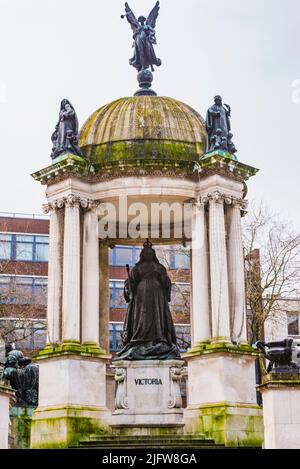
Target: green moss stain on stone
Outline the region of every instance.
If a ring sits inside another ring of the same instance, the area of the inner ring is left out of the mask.
[[[117,160],[129,158],[137,153],[145,157],[151,155],[161,158],[173,154],[175,158],[181,153],[185,160],[190,154],[201,155],[205,154],[207,137],[204,120],[195,110],[183,103],[167,97],[155,97],[141,96],[143,97],[122,98],[102,107],[92,114],[83,126],[80,132],[80,145],[87,157],[94,162],[110,159]],[[175,152],[171,142],[177,147]],[[158,142],[164,143],[161,147]],[[154,141],[152,145],[148,142]]]
[[[240,405],[218,404],[199,408],[199,415],[197,419],[196,428],[193,433],[198,434],[204,434],[206,439],[213,439],[218,444],[225,444],[225,446],[238,447],[262,447],[263,437],[263,424],[262,415],[249,415],[242,409],[261,409],[257,406],[246,406]],[[240,412],[231,412],[230,407],[240,408]]]
[[[231,354],[246,355],[250,355],[257,356],[258,352],[252,346],[245,344],[236,345],[227,343],[202,343],[189,350],[182,357],[190,357],[202,355],[206,355],[214,353],[222,353],[226,352]]]
[[[36,435],[41,435],[41,441],[33,443],[32,448],[46,449],[65,448],[76,445],[80,439],[85,439],[90,435],[110,435],[111,433],[105,425],[101,426],[97,420],[86,417],[80,417],[79,415],[71,417],[51,418],[36,420],[33,421],[34,429]],[[80,409],[78,409],[78,414],[80,414]]]
[[[33,359],[37,361],[43,359],[49,358],[62,355],[77,355],[89,357],[105,358],[109,358],[105,350],[95,344],[82,344],[75,342],[66,341],[59,345],[47,344],[45,348],[39,351],[37,355]]]

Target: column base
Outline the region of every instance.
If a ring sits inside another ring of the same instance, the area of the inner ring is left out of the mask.
[[[237,345],[232,343],[233,342],[216,341],[213,339],[210,341],[201,342],[196,344],[185,353],[181,356],[186,359],[194,357],[198,357],[204,355],[208,355],[212,353],[217,353],[217,352],[233,354],[237,355],[244,354],[250,355],[256,357],[259,355],[249,344],[245,343],[241,343]]]
[[[76,445],[78,441],[87,437],[92,434],[99,435],[107,435],[111,433],[108,424],[110,413],[106,408],[70,405],[71,406],[51,407],[39,408],[33,412],[31,427],[31,449],[43,449],[66,448]]]
[[[31,448],[61,448],[75,445],[77,441],[93,433],[102,434],[109,431],[109,422],[110,412],[106,406],[106,366],[108,358],[101,349],[94,351],[88,347],[79,344],[80,351],[72,344],[64,343],[57,348],[52,349],[46,348],[38,354],[39,367],[39,405],[32,415],[31,440]]]
[[[201,344],[196,348],[190,350],[184,356],[188,362],[188,406],[184,413],[185,433],[204,434],[208,438],[212,438],[218,443],[228,446],[256,446],[261,447],[263,438],[262,412],[256,401],[255,364],[256,352],[249,345],[241,346],[229,345],[225,343],[218,344],[213,343],[209,344]]]
[[[58,344],[47,344],[34,358],[35,361],[43,360],[49,358],[57,357],[65,355],[72,355],[92,357],[96,357],[108,360],[112,357],[102,348],[101,348],[99,344],[88,342],[82,344],[78,341],[65,340]]]
[[[241,446],[254,447],[262,447],[263,437],[263,430],[262,411],[259,406],[244,405],[237,403],[216,403],[198,406],[188,406],[184,413],[185,429],[186,434],[205,435],[205,438],[212,439],[218,444],[235,447]]]
[[[0,449],[7,449],[8,447],[9,436],[10,412],[10,406],[15,400],[15,394],[13,389],[8,385],[6,381],[0,380]]]

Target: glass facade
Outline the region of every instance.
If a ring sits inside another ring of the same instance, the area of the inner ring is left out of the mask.
[[[48,281],[47,277],[14,276],[5,276],[0,275],[0,304],[18,304],[29,305],[27,304],[43,305],[47,305],[47,285]]]
[[[296,314],[287,314],[287,319],[288,335],[300,335],[299,328],[299,314],[295,313]]]
[[[113,308],[126,308],[127,306],[123,296],[124,282],[125,281],[112,281],[114,280],[110,281],[110,307]]]
[[[186,283],[173,283],[172,285],[171,296],[171,301],[170,306],[173,311],[180,312],[189,312],[190,304],[190,284]]]
[[[110,353],[116,353],[122,349],[122,338],[121,334],[123,329],[123,323],[110,323],[109,327],[110,337]],[[190,347],[191,343],[191,334],[190,325],[175,325],[176,332],[177,342],[181,353],[186,352],[189,347]]]
[[[37,350],[41,349],[46,345],[47,331],[47,325],[46,321],[39,320],[23,319],[18,319],[0,318],[0,328],[1,334],[4,339],[6,343],[15,343],[17,349],[24,350],[24,349],[31,350]]]
[[[138,262],[140,253],[141,251],[141,247],[118,246],[114,248],[110,249],[109,254],[109,261],[111,266],[120,266],[125,267],[127,263],[128,265],[132,267],[133,266]]]
[[[0,233],[0,260],[32,261],[33,262],[48,262],[48,252],[49,238],[48,236],[20,234],[12,234]]]

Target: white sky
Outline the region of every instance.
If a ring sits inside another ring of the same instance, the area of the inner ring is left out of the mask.
[[[221,94],[225,103],[232,106],[232,127],[240,161],[259,168],[260,172],[249,184],[249,198],[264,199],[267,204],[300,229],[299,201],[300,177],[300,103],[293,102],[293,81],[300,78],[299,31],[300,0],[161,0],[161,8],[157,26],[157,54],[163,61],[162,67],[156,69],[153,88],[160,94],[173,97],[188,103],[204,116],[215,94]],[[131,96],[137,88],[135,70],[127,63],[132,54],[131,30],[127,21],[119,19],[124,10],[124,2],[120,0],[0,0],[0,153],[2,172],[0,191],[0,210],[40,214],[45,188],[30,178],[29,174],[50,164],[51,136],[57,121],[60,101],[64,97],[70,99],[76,110],[81,125],[94,110],[107,103],[122,96]],[[130,0],[129,4],[136,15],[147,16],[156,0]]]

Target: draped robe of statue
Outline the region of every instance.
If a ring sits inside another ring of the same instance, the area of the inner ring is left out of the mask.
[[[207,112],[206,125],[207,131],[210,138],[217,134],[218,129],[222,130],[221,131],[221,136],[226,138],[226,142],[230,131],[230,122],[228,113],[227,109],[225,109],[223,105],[214,104]],[[211,147],[210,150],[214,150]]]
[[[171,281],[164,266],[160,264],[156,257],[155,252],[151,247],[145,247],[141,253],[140,260],[131,271],[128,281],[126,281],[124,292],[125,298],[129,303],[127,314],[122,335],[124,348],[118,355],[118,358],[130,360],[155,359],[168,359],[181,358],[177,345],[175,330],[169,306],[171,287]]]
[[[143,25],[138,28],[133,37],[134,39],[134,55],[129,61],[130,65],[134,66],[138,71],[149,68],[150,65],[152,69],[152,65],[161,66],[161,60],[157,58],[154,49],[151,38],[155,37],[154,36],[154,30],[148,25]]]
[[[56,126],[51,138],[53,143],[53,147],[51,157],[53,159],[65,152],[69,152],[79,156],[83,156],[78,144],[78,121],[76,113],[73,106],[71,104],[67,99],[62,99],[61,106],[59,116],[59,120]]]

